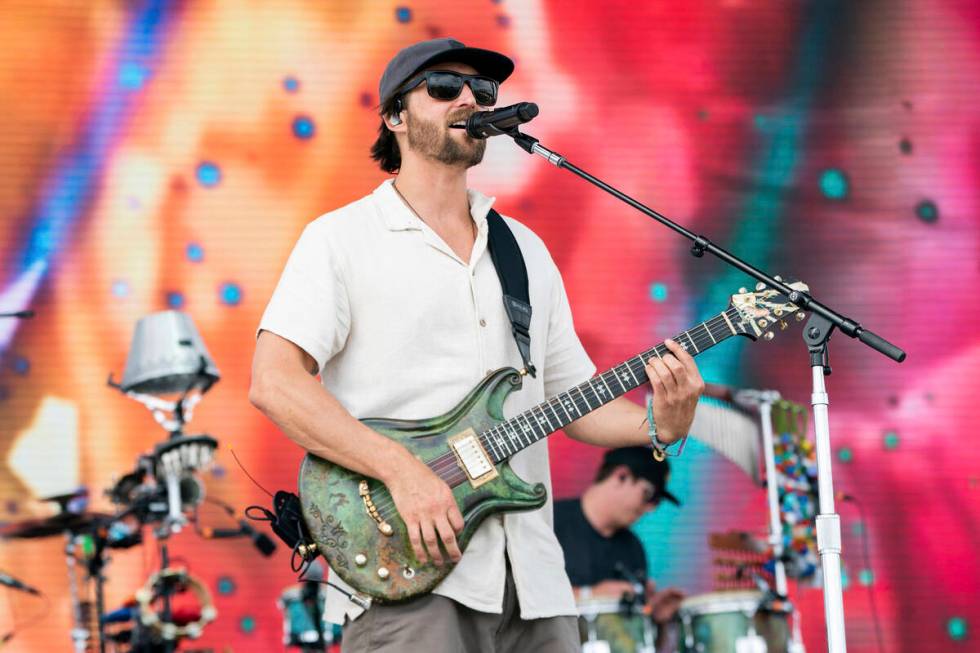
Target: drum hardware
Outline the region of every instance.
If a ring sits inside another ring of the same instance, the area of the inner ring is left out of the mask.
[[[327,589],[322,582],[310,580],[287,588],[281,594],[276,604],[283,616],[283,644],[288,647],[299,647],[303,653],[312,653],[316,651],[325,651],[328,646],[335,644],[340,640],[342,632],[339,626],[324,621]]]
[[[577,601],[577,607],[580,615],[579,626],[583,653],[655,653],[654,643],[656,638],[656,629],[650,616],[645,612],[642,600],[638,602],[635,595],[632,599],[591,598]]]

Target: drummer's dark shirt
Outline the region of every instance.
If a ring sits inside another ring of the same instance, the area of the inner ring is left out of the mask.
[[[647,563],[645,552],[639,539],[628,529],[623,529],[607,538],[594,529],[585,516],[579,499],[568,499],[554,502],[555,532],[564,552],[566,571],[573,587],[592,586],[604,580],[628,580],[617,568],[617,562],[641,580],[646,578]]]

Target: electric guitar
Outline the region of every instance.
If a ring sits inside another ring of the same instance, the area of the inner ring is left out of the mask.
[[[457,536],[460,550],[464,550],[482,521],[495,513],[538,509],[547,501],[545,485],[523,482],[506,463],[513,455],[619,396],[648,382],[643,361],[669,352],[662,343],[610,369],[511,418],[503,419],[503,406],[508,395],[522,386],[521,374],[513,368],[503,368],[491,373],[448,413],[425,420],[363,419],[363,423],[377,432],[399,442],[442,477],[451,488],[466,525]],[[454,567],[446,555],[443,566],[419,562],[414,555],[405,526],[386,487],[375,479],[366,477],[308,453],[300,467],[299,490],[304,520],[318,550],[341,578],[359,592],[381,602],[402,601],[432,590]],[[694,356],[733,336],[772,339],[775,327],[786,328],[786,319],[794,314],[798,321],[806,317],[800,309],[774,290],[759,286],[754,293],[741,288],[724,311],[672,338]],[[805,283],[788,284],[794,289],[807,292]]]

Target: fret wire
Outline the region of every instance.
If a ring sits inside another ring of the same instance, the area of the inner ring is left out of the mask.
[[[519,429],[515,426],[514,417],[504,423],[505,427],[509,427],[511,431],[509,435],[510,443],[511,447],[513,448],[515,453],[523,448],[524,445],[521,441]]]
[[[524,446],[528,446],[533,443],[530,436],[532,428],[526,416],[522,413],[519,413],[515,418],[519,427],[517,431],[520,438],[523,439],[522,443]],[[519,420],[523,417],[524,421],[524,425],[522,428]]]
[[[568,424],[574,421],[565,405],[562,396],[566,393],[560,393],[553,398],[558,404],[562,409],[566,416],[565,424]]]
[[[491,437],[478,437],[478,441],[487,449],[493,458],[499,457],[499,453],[495,451]]]
[[[552,424],[552,423],[545,412],[541,404],[539,404],[535,407],[537,407],[539,412],[544,418],[552,432],[558,429]]]
[[[529,411],[526,411],[521,414],[529,428],[529,433],[525,432],[525,437],[529,440],[528,445],[532,444],[537,441],[537,421],[529,418],[528,415]]]
[[[683,334],[687,336],[691,344],[695,349],[695,353],[700,353],[699,349],[695,343],[689,331],[684,331]]]
[[[617,365],[608,370],[612,373],[613,377],[619,385],[619,394],[625,394],[630,391],[623,382],[623,378],[626,374],[625,372],[621,372],[619,368],[623,365]]]
[[[589,408],[589,412],[594,409],[588,399],[588,398],[583,391],[580,384],[579,386],[574,386],[576,387],[572,389],[576,389],[579,391],[580,395],[585,402],[586,406]]]
[[[554,403],[554,398],[552,398],[545,400],[544,405],[550,412],[555,421],[559,426],[555,430],[562,428],[569,422],[563,420],[561,416],[555,408]]]
[[[705,322],[702,322],[702,326],[705,330],[712,341],[712,344],[717,344],[717,341],[712,333],[710,329]]]
[[[493,429],[498,444],[498,448],[502,449],[507,455],[511,455],[513,453],[510,449],[508,439],[502,423]]]
[[[602,382],[606,389],[610,393],[610,398],[614,398],[615,396],[604,377],[604,373],[599,373],[598,377]]]

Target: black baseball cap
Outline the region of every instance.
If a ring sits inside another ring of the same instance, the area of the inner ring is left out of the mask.
[[[470,65],[481,74],[500,82],[506,80],[514,71],[514,62],[504,55],[494,51],[468,47],[458,40],[446,37],[419,42],[409,46],[398,52],[387,65],[379,83],[379,104],[383,105],[394,96],[399,87],[420,70],[437,63],[452,62]]]
[[[658,461],[653,457],[651,448],[642,446],[634,446],[608,450],[603,459],[603,466],[614,467],[620,465],[628,467],[635,477],[648,480],[654,487],[656,491],[655,498],[662,498],[678,506],[682,505],[677,497],[666,489],[666,482],[670,472],[670,467],[667,461]]]

